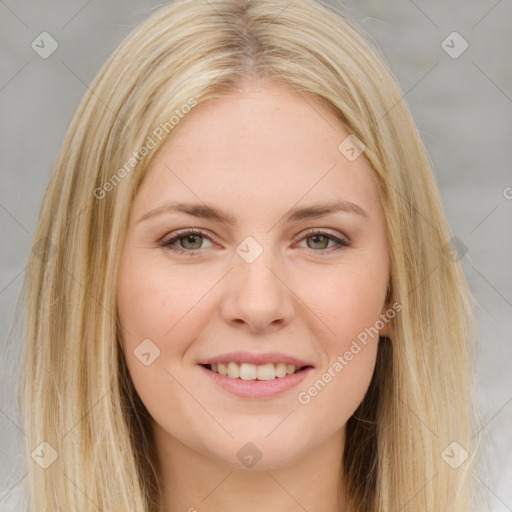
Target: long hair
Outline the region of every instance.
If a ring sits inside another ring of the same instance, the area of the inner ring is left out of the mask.
[[[472,301],[460,264],[453,255],[450,232],[427,153],[399,86],[369,38],[337,9],[325,2],[312,0],[179,0],[162,6],[131,32],[103,65],[77,109],[62,144],[44,195],[24,280],[25,340],[19,391],[25,437],[25,457],[31,511],[94,510],[133,512],[158,512],[160,499],[149,415],[133,387],[122,352],[116,303],[117,273],[131,205],[147,166],[166,137],[200,102],[229,94],[246,82],[255,83],[264,79],[281,81],[303,96],[312,95],[333,112],[341,125],[363,143],[382,202],[388,234],[391,261],[389,298],[403,307],[393,321],[393,336],[381,339],[374,376],[364,400],[348,423],[339,489],[344,488],[350,512],[394,512],[413,509],[417,512],[466,512],[470,506],[470,483],[475,450],[472,428],[474,406],[472,356],[476,338]],[[44,451],[45,467],[36,462]],[[457,467],[450,460],[459,460],[469,457]]]

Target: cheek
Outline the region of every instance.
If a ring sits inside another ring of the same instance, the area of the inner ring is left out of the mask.
[[[301,390],[297,398],[301,408],[307,418],[313,431],[322,429],[328,432],[332,432],[342,427],[354,413],[364,398],[372,378],[374,370],[377,352],[378,342],[374,341],[366,346],[355,350],[349,361],[344,352],[338,353],[327,366],[322,368],[307,388]]]
[[[158,344],[163,344],[165,339],[173,338],[176,333],[188,324],[188,316],[203,294],[200,280],[191,280],[175,270],[162,263],[154,264],[129,251],[121,261],[118,284],[118,311],[121,324],[124,328],[123,337],[131,343],[147,338],[154,339]]]
[[[371,261],[346,262],[335,270],[328,268],[324,270],[325,276],[320,271],[315,282],[319,285],[313,287],[309,286],[301,291],[301,295],[310,308],[317,313],[317,318],[322,321],[316,326],[321,329],[327,344],[327,352],[346,350],[350,345],[350,341],[369,328],[374,326],[383,310],[387,293],[388,275],[385,264],[377,264]]]
[[[122,258],[119,271],[117,299],[119,320],[121,325],[122,343],[126,362],[135,385],[141,395],[145,394],[142,388],[157,389],[157,375],[161,378],[161,372],[164,360],[169,356],[182,353],[184,349],[177,335],[178,328],[173,329],[179,318],[184,318],[183,323],[186,323],[185,309],[186,303],[180,291],[179,283],[170,281],[169,276],[164,276],[159,268],[137,258],[136,254],[128,250]],[[165,343],[163,339],[173,339],[173,344]]]
[[[137,256],[136,252],[128,250],[122,258],[119,271],[117,299],[119,320],[121,325],[122,343],[125,361],[133,384],[142,401],[154,418],[179,416],[187,406],[187,397],[178,383],[182,378],[172,368],[173,361],[182,359],[190,343],[196,336],[196,331],[201,328],[191,310],[202,295],[197,286],[190,286],[190,281],[172,271],[165,265],[153,265]]]
[[[386,298],[388,279],[386,260],[380,262],[356,258],[351,262],[346,262],[335,271],[331,268],[325,270],[325,278],[319,273],[317,282],[323,285],[304,289],[301,296],[315,314],[316,326],[310,326],[313,332],[317,332],[317,340],[322,346],[323,357],[321,369],[309,388],[303,388],[298,401],[305,406],[314,408],[319,417],[328,418],[333,429],[340,421],[344,423],[353,413],[363,399],[373,375],[379,343],[378,324]]]
[[[379,343],[378,330],[375,325],[379,318],[384,297],[380,290],[374,288],[368,283],[363,286],[357,275],[353,274],[349,277],[343,275],[332,281],[324,291],[331,298],[323,303],[323,308],[318,302],[315,308],[323,322],[317,322],[322,334],[317,336],[323,354],[321,367],[311,382],[300,390],[296,400],[305,408],[310,418],[313,413],[315,427],[333,431],[346,423],[363,400],[373,376]]]

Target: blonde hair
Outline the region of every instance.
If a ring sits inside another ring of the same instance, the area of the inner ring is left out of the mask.
[[[350,512],[396,512],[410,505],[416,512],[467,511],[470,507],[470,479],[476,447],[471,433],[474,409],[472,355],[476,337],[471,298],[460,264],[447,256],[446,245],[451,237],[428,158],[401,91],[383,60],[364,34],[338,10],[321,1],[229,0],[184,0],[162,6],[132,32],[103,65],[80,104],[65,137],[44,195],[25,278],[25,338],[20,389],[31,510],[88,510],[157,512],[160,501],[149,415],[131,383],[120,345],[121,330],[116,305],[117,270],[132,201],[149,162],[169,133],[195,104],[235,91],[243,84],[276,79],[304,95],[313,95],[329,108],[348,132],[362,141],[381,197],[389,239],[391,264],[389,300],[403,306],[393,321],[393,339],[381,338],[374,376],[364,400],[348,423],[340,486],[346,493]],[[454,470],[441,454],[454,441],[469,453],[469,459]],[[32,452],[46,441],[59,455],[46,470],[34,463]]]

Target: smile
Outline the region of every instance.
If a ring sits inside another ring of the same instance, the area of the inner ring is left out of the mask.
[[[307,366],[298,367],[297,365],[282,363],[268,363],[259,365],[247,363],[227,362],[229,363],[208,364],[203,366],[211,371],[230,378],[246,380],[271,380],[277,378],[282,378],[295,373],[307,367]]]

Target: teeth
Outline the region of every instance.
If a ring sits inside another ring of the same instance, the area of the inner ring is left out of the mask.
[[[287,365],[284,363],[278,363],[275,367],[275,373],[276,377],[280,377],[278,378],[285,377],[287,374]],[[294,373],[295,369],[296,368],[293,368],[291,373]],[[294,365],[289,365],[292,366]]]
[[[227,375],[231,378],[239,378],[240,376],[240,370],[239,366],[235,363],[233,362],[229,362],[227,366]]]
[[[253,364],[243,363],[239,366],[239,377],[244,380],[253,380],[257,379],[258,371],[259,367]],[[229,363],[237,366],[239,365],[236,363]]]
[[[263,365],[259,365],[256,367],[257,373],[257,379],[260,380],[271,380],[276,378],[276,371],[275,367],[273,363],[268,363]]]
[[[228,363],[211,364],[211,370],[221,375],[233,378],[239,378],[243,380],[271,380],[277,378],[281,378],[294,373],[298,367],[292,364],[278,363],[277,364],[271,363],[260,365],[245,363],[228,362]]]

